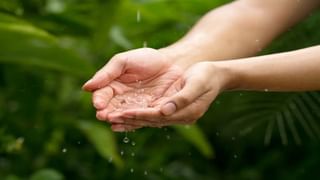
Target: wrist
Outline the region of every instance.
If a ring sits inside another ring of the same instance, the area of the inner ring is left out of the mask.
[[[233,61],[217,61],[215,62],[211,62],[214,67],[218,72],[219,77],[220,81],[220,87],[221,91],[232,90],[239,89],[241,80],[241,75],[237,70],[236,66]]]
[[[203,61],[202,57],[196,54],[199,54],[197,53],[196,53],[194,48],[191,47],[186,44],[184,45],[180,43],[175,43],[177,44],[170,45],[170,46],[159,49],[159,53],[160,52],[169,59],[170,63],[171,63],[180,67],[184,70],[188,69],[191,66],[196,63]]]

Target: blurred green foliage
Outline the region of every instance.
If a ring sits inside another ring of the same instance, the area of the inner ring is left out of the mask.
[[[107,124],[96,121],[89,93],[81,92],[81,84],[87,79],[113,55],[118,52],[141,47],[145,44],[156,49],[170,44],[187,32],[196,20],[211,9],[228,2],[227,0],[126,0],[0,0],[0,167],[0,179],[12,180],[29,179],[33,180],[44,179],[54,180],[67,179],[272,179],[317,179],[320,160],[320,126],[320,92],[290,93],[246,92],[230,92],[222,94],[213,104],[206,115],[194,126],[177,126],[159,129],[143,129],[133,133],[124,134],[111,132]],[[306,20],[275,41],[264,53],[280,52],[320,44],[320,13],[314,13]],[[131,141],[125,144],[122,140],[126,135]]]

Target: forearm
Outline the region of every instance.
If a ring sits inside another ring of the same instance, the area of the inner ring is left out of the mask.
[[[319,4],[319,0],[304,0],[300,3],[296,3],[292,0],[281,0],[283,1],[273,0],[264,1],[258,0],[239,0],[214,10],[205,15],[192,29],[187,35],[177,42],[170,46],[160,49],[172,59],[177,64],[187,67],[197,62],[210,60],[215,61],[217,60],[232,59],[251,56],[256,54],[272,41],[275,37],[306,16]]]
[[[225,80],[223,85],[225,89],[253,90],[290,91],[320,90],[320,46],[315,46],[310,48],[284,53],[256,57],[229,61],[213,62],[215,66],[219,67],[225,72],[223,76]]]

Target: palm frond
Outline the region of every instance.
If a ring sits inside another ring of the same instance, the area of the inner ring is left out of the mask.
[[[219,111],[227,106],[230,107],[222,112],[228,111],[228,122],[220,123],[219,127],[223,128],[226,134],[230,133],[239,132],[240,137],[249,134],[255,128],[262,128],[266,130],[260,132],[264,132],[264,144],[267,145],[271,143],[271,139],[275,135],[279,137],[283,145],[287,145],[291,141],[298,145],[302,144],[307,137],[313,140],[320,140],[320,92],[286,93],[254,93],[250,92],[239,95],[238,93],[233,93],[226,95],[228,100],[225,105],[220,107]]]

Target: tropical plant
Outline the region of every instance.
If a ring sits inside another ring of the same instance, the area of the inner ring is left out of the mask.
[[[134,133],[120,134],[111,132],[106,123],[96,121],[90,95],[81,90],[81,84],[87,79],[115,53],[144,46],[158,48],[172,43],[184,34],[198,18],[211,9],[230,1],[227,0],[204,0],[200,3],[194,0],[9,0],[1,0],[0,5],[0,137],[0,179],[7,179],[95,179],[140,179],[144,178],[153,179],[271,179],[289,179],[310,178],[318,175],[317,166],[320,162],[319,149],[320,129],[319,125],[320,111],[320,92],[286,93],[254,92],[229,92],[222,95],[216,100],[206,115],[195,126],[177,126],[159,129],[143,129]],[[274,42],[264,53],[280,52],[320,44],[320,12],[315,14]]]

